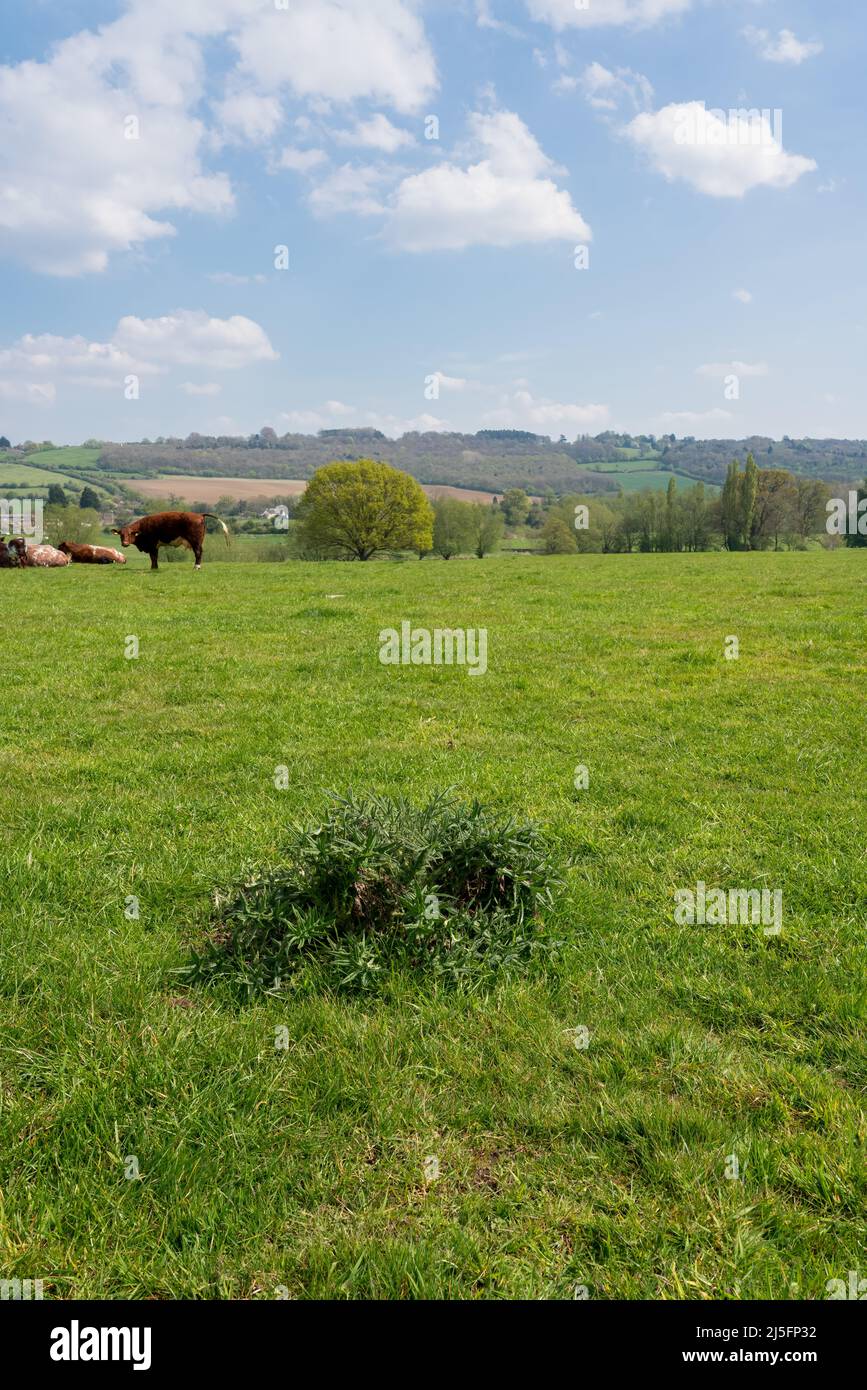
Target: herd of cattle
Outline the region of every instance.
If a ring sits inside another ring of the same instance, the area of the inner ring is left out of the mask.
[[[101,564],[126,564],[126,557],[118,551],[110,548],[64,541],[56,548],[46,543],[31,543],[21,538],[13,538],[7,541],[0,540],[0,568],[59,567],[74,563]]]
[[[167,512],[144,517],[114,532],[119,535],[124,549],[131,544],[150,557],[152,570],[158,569],[158,550],[163,546],[186,547],[193,552],[196,570],[201,567],[206,518],[211,517],[221,525],[228,545],[229,533],[224,522],[213,513]],[[33,543],[19,537],[4,541],[0,535],[0,568],[59,567],[73,563],[96,564],[126,564],[126,558],[119,550],[106,547],[63,540],[57,548],[45,543]]]

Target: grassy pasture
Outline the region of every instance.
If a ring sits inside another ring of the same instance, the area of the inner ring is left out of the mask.
[[[4,790],[0,832],[0,1277],[44,1278],[46,1297],[320,1297],[571,1298],[578,1283],[594,1298],[824,1298],[826,1280],[865,1267],[865,904],[864,808],[865,576],[863,551],[800,554],[538,557],[369,564],[168,566],[1,572]],[[210,888],[252,859],[273,858],[288,819],[314,815],[326,789],[352,786],[422,798],[448,784],[540,819],[574,863],[558,931],[566,943],[555,969],[470,997],[437,994],[398,977],[376,1002],[283,991],[246,1008],[225,994],[186,989],[173,974],[203,927]],[[407,619],[420,626],[488,627],[489,671],[379,666],[377,632]],[[745,926],[675,927],[672,892],[701,880],[710,886],[783,889],[782,936]],[[723,659],[728,635],[740,637],[740,660]],[[589,767],[589,789],[572,785],[577,763]],[[289,767],[290,790],[275,789],[276,766]],[[577,1051],[571,1029],[589,1028],[589,1048]],[[123,914],[128,895],[141,899],[138,921]],[[425,1159],[438,1157],[440,1178],[425,1181]],[[138,660],[123,657],[130,633],[141,642]],[[729,1154],[738,1155],[740,1180],[724,1177]],[[286,1025],[289,1050],[275,1050],[275,1028]]]
[[[656,470],[659,456],[641,456],[637,450],[623,450],[622,453],[628,456],[617,460],[609,460],[597,463],[588,464],[589,471],[608,473],[620,473]]]
[[[39,469],[54,468],[64,473],[69,468],[88,470],[96,469],[101,450],[79,446],[63,446],[59,448],[42,450],[30,455],[26,461]]]
[[[671,470],[644,469],[618,472],[612,476],[625,492],[640,492],[646,489],[661,491],[667,490],[670,479],[674,476],[679,491],[689,490],[699,480],[680,474],[672,474]],[[719,485],[705,481],[705,493],[709,499],[720,491]]]
[[[59,471],[40,467],[29,463],[8,463],[0,458],[0,483],[10,482],[19,487],[35,486],[41,490],[47,489],[50,484],[56,483],[66,488],[82,487],[81,481]]]

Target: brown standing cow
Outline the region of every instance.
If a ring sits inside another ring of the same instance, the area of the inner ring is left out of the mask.
[[[201,568],[203,543],[205,534],[205,520],[208,516],[218,521],[229,545],[229,532],[224,522],[215,514],[172,511],[146,516],[122,528],[113,528],[113,533],[118,534],[124,547],[134,544],[140,551],[150,556],[152,570],[158,570],[158,551],[161,546],[186,546],[194,552],[196,570]]]

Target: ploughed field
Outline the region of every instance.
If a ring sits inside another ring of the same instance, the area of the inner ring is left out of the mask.
[[[42,1278],[46,1297],[572,1298],[581,1285],[591,1298],[824,1298],[827,1281],[865,1267],[865,719],[865,552],[840,553],[529,558],[353,564],[166,565],[154,576],[136,566],[0,573],[4,782],[0,834],[0,1278]],[[283,990],[252,1004],[184,983],[177,971],[204,930],[210,891],[253,860],[274,861],[287,822],[319,813],[328,789],[405,793],[420,802],[448,785],[540,820],[571,862],[555,963],[466,996],[397,976],[373,999]],[[418,628],[487,628],[487,669],[380,664],[380,631],[408,621]],[[782,891],[782,927],[678,924],[674,892],[698,886]],[[739,659],[724,658],[729,637],[739,638]]]
[[[300,496],[306,489],[307,481],[272,478],[248,478],[200,477],[192,475],[161,475],[150,477],[124,480],[131,489],[145,496],[159,498],[175,496],[186,502],[204,501],[212,504],[225,497],[243,500],[265,499],[279,496],[290,497]],[[471,502],[491,503],[494,493],[445,485],[422,485],[425,493],[431,498],[448,496]]]

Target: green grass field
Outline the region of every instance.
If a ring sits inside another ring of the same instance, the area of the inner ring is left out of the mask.
[[[59,448],[42,450],[30,455],[26,461],[41,469],[55,468],[62,473],[71,468],[78,469],[96,469],[101,450],[97,448],[86,448],[82,446],[64,446]]]
[[[664,491],[668,486],[670,479],[674,475],[678,491],[682,492],[694,486],[697,480],[681,474],[672,474],[671,470],[643,469],[637,470],[618,471],[614,476],[617,482],[625,492],[641,492],[647,489],[655,491]],[[705,492],[708,497],[715,496],[720,490],[719,486],[705,481]]]
[[[81,486],[80,482],[61,472],[29,463],[8,463],[0,458],[0,482],[4,483],[8,482],[13,483],[18,487],[34,486],[43,490],[53,483],[57,483],[65,487]]]
[[[620,450],[625,457],[615,460],[611,460],[587,465],[590,471],[609,473],[624,473],[656,469],[659,455],[655,455],[651,457],[640,455],[638,450],[624,450]]]
[[[865,552],[797,553],[532,557],[366,564],[173,566],[1,572],[4,766],[0,980],[0,1277],[43,1278],[46,1297],[566,1299],[582,1284],[593,1299],[824,1298],[826,1281],[865,1267],[865,792],[864,788]],[[539,819],[570,861],[561,958],[543,974],[501,983],[487,994],[447,995],[397,976],[376,1001],[285,991],[243,1008],[229,994],[185,987],[175,973],[202,932],[212,885],[273,854],[288,820],[317,815],[329,787],[426,796],[449,785]],[[487,627],[489,673],[473,679],[460,669],[380,666],[377,633],[406,619],[420,626]],[[783,934],[768,938],[758,926],[676,927],[673,892],[702,880],[710,886],[783,889]],[[589,789],[574,789],[575,765],[589,768]],[[289,791],[275,789],[276,766],[289,767]],[[739,660],[723,658],[728,636],[740,638]],[[137,661],[123,656],[130,634],[141,643]],[[275,1029],[286,1025],[289,1050],[275,1049]],[[124,915],[131,894],[141,900],[138,921]],[[725,1177],[733,1153],[741,1177]]]

